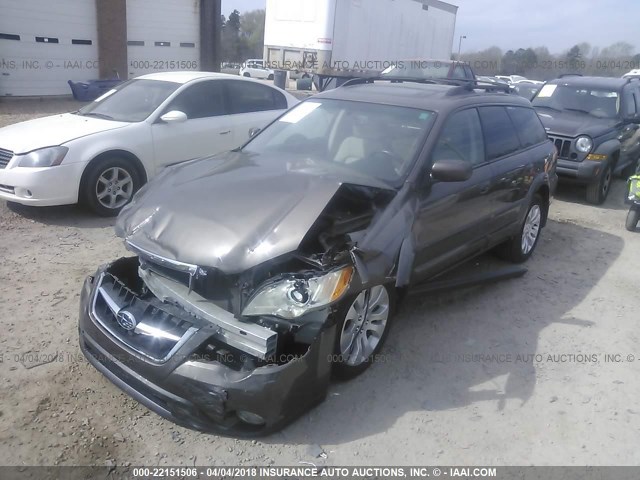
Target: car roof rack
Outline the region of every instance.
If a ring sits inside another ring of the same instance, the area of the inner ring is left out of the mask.
[[[396,77],[376,76],[374,77],[359,77],[350,79],[340,86],[343,87],[371,83],[378,81],[387,81],[391,83],[406,83],[437,84],[457,87],[446,94],[449,96],[470,92],[477,89],[484,90],[488,92],[496,92],[511,93],[509,85],[497,82],[491,82],[468,79],[432,78],[402,77]]]

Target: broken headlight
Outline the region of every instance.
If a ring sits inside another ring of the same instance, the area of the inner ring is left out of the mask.
[[[292,319],[303,315],[310,311],[326,306],[340,299],[348,289],[353,273],[353,267],[346,267],[320,276],[308,278],[287,278],[264,286],[254,295],[242,313],[243,316],[271,315],[288,319]]]

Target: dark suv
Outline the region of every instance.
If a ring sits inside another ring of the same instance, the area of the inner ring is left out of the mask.
[[[182,425],[203,430],[249,436],[267,433],[282,426],[325,398],[331,374],[347,379],[361,373],[374,361],[388,333],[397,299],[402,292],[496,246],[505,258],[522,263],[533,253],[547,219],[555,167],[555,150],[529,101],[506,93],[489,93],[470,83],[460,86],[424,82],[358,80],[311,98],[285,113],[242,147],[231,152],[173,166],[144,186],[118,218],[116,232],[135,255],[100,267],[82,286],[79,328],[81,349],[91,363],[114,383],[154,411]]]
[[[640,82],[636,79],[586,77],[576,76],[567,76],[548,82],[538,93],[532,102],[539,114],[549,136],[553,140],[559,155],[557,173],[562,180],[587,184],[587,201],[594,204],[602,204],[609,192],[613,175],[633,170],[640,156]]]

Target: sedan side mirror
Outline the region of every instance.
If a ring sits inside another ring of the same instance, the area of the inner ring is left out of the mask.
[[[166,123],[182,123],[188,120],[187,115],[183,112],[176,110],[168,112],[161,116],[160,120]]]
[[[445,182],[462,182],[471,178],[473,171],[472,167],[470,163],[462,160],[439,160],[432,165],[431,176],[434,180]]]

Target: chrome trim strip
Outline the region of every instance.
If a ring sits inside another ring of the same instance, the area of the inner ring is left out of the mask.
[[[277,346],[277,333],[272,330],[253,323],[240,322],[234,315],[194,292],[189,290],[187,286],[159,275],[150,270],[139,268],[139,275],[147,287],[159,300],[177,304],[189,313],[207,321],[220,328],[214,337],[231,346],[262,359],[275,355]]]
[[[96,288],[91,305],[91,315],[94,319],[94,323],[104,332],[109,334],[124,349],[135,355],[140,355],[153,361],[159,363],[165,363],[199,330],[195,327],[189,328],[177,342],[171,350],[162,358],[157,358],[142,351],[128,344],[119,336],[117,332],[104,323],[97,314],[96,309],[96,304],[99,293],[102,296],[112,313],[116,307],[116,312],[121,309],[117,304],[106,292],[101,286],[105,275],[103,272],[97,282],[98,288]],[[138,324],[146,327],[155,328],[144,324]],[[145,334],[144,330],[142,333]]]
[[[170,267],[179,271],[190,273],[192,276],[196,275],[199,267],[198,266],[165,258],[142,248],[127,240],[125,240],[126,248],[136,254],[161,265]]]

